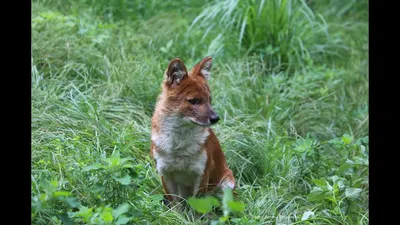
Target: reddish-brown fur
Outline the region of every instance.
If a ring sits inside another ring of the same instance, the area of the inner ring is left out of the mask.
[[[175,116],[184,119],[197,125],[191,125],[197,129],[202,129],[209,134],[201,145],[198,154],[202,154],[202,152],[206,152],[207,158],[205,162],[205,167],[202,173],[199,188],[196,194],[202,194],[214,191],[215,188],[226,182],[231,186],[235,187],[235,179],[232,172],[228,167],[218,139],[210,127],[210,123],[216,115],[211,106],[211,93],[207,83],[206,77],[211,67],[212,57],[206,57],[193,67],[188,73],[182,60],[178,59],[172,60],[165,73],[165,79],[162,85],[162,92],[158,99],[152,120],[152,136],[159,134],[163,128],[162,122],[169,116]],[[150,153],[157,166],[157,160],[155,154],[166,157],[167,154],[173,154],[162,150],[152,139]],[[167,195],[170,193],[163,176],[161,175],[162,184],[169,200],[172,201],[172,197]],[[189,100],[194,98],[198,98],[198,104],[193,105]],[[197,156],[197,153],[193,155]]]
[[[232,171],[229,169],[227,164],[225,160],[225,157],[218,140],[213,131],[210,128],[210,135],[205,144],[205,149],[207,152],[208,161],[207,159],[205,174],[201,183],[199,193],[203,193],[212,192],[217,185],[226,179],[230,180],[233,182],[235,182]]]

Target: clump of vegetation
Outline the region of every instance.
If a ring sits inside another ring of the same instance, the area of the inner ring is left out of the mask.
[[[348,52],[349,48],[340,37],[330,33],[330,26],[321,14],[313,11],[305,1],[279,0],[266,1],[225,0],[221,1],[215,1],[206,8],[197,16],[193,22],[193,26],[205,29],[205,36],[210,34],[214,36],[221,35],[225,42],[221,42],[221,45],[228,43],[232,45],[227,47],[245,57],[251,55],[256,54],[273,70],[280,70],[302,68],[313,65],[316,63],[325,64],[328,58],[340,58]],[[237,46],[236,50],[233,46]]]

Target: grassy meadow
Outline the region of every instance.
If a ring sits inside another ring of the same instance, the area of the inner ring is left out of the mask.
[[[32,224],[256,224],[288,225],[293,224],[368,224],[369,167],[368,44],[368,0],[204,0],[158,0],[74,0],[33,0],[32,5],[32,85],[31,214]],[[235,175],[238,184],[237,197],[232,201],[228,192],[221,200],[218,196],[196,199],[182,213],[169,209],[161,203],[163,191],[160,180],[149,155],[151,118],[165,70],[172,58],[180,57],[189,68],[206,56],[214,57],[210,85],[213,94],[213,106],[221,118],[213,128],[220,141],[228,163]]]

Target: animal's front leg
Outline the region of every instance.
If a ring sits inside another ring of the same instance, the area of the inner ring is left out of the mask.
[[[178,190],[179,194],[182,198],[186,199],[189,197],[195,196],[199,190],[200,185],[201,181],[201,177],[199,177],[195,179],[194,180],[192,183],[186,184],[179,184],[178,186]]]
[[[193,196],[194,192],[194,186],[192,185],[187,185],[179,184],[178,187],[178,191],[179,195],[182,199],[180,200],[187,199],[189,197]]]
[[[169,201],[175,201],[179,199],[180,198],[176,195],[180,194],[178,192],[178,186],[173,180],[173,179],[167,176],[163,176],[161,177],[163,186],[166,194]]]

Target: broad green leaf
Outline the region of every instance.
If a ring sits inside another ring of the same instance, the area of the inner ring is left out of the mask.
[[[120,159],[118,158],[111,158],[109,162],[110,162],[110,166],[112,167],[116,167],[116,166],[120,165]]]
[[[211,211],[213,206],[217,206],[219,205],[218,200],[213,197],[209,196],[208,197],[202,198],[190,198],[189,197],[188,202],[197,212],[202,213],[207,213]]]
[[[334,183],[333,188],[333,192],[336,196],[339,190],[338,185],[338,184],[339,183]]]
[[[128,217],[124,215],[122,215],[116,220],[115,224],[118,225],[123,225],[128,223],[133,217]]]
[[[188,202],[197,212],[202,213],[207,213],[211,211],[212,209],[212,204],[205,199],[189,199]]]
[[[48,197],[49,196],[45,193],[42,193],[39,198],[40,201],[43,202],[47,201]]]
[[[57,188],[58,184],[59,183],[55,180],[53,180],[49,183],[51,183],[52,188],[55,188],[53,189]]]
[[[307,218],[311,218],[309,217],[314,215],[314,212],[310,211],[306,211],[306,213],[305,211],[301,219],[303,221],[309,219]]]
[[[103,165],[99,164],[92,164],[94,165],[87,166],[82,169],[82,171],[86,171],[95,170],[103,168]]]
[[[353,187],[357,188],[360,187],[361,183],[363,182],[363,178],[360,178],[356,179],[353,183]]]
[[[123,185],[129,185],[131,181],[131,177],[129,175],[125,175],[125,176],[121,178],[113,177],[114,179],[115,180],[119,182]]]
[[[119,151],[117,151],[113,152],[113,153],[110,158],[109,157],[112,166],[115,166],[119,165],[120,161],[121,160]]]
[[[314,187],[314,188],[310,193],[307,198],[308,198],[309,201],[312,201],[317,202],[323,200],[325,196],[325,194],[322,189],[318,187]]]
[[[44,181],[43,186],[44,191],[45,191],[48,196],[52,196],[53,192],[55,192],[57,188],[58,184],[57,181]]]
[[[53,195],[54,197],[65,196],[69,196],[73,195],[69,192],[65,191],[56,191],[58,192],[54,192]]]
[[[76,197],[68,197],[67,196],[66,201],[72,208],[76,208],[80,206],[80,203]]]
[[[131,206],[127,203],[124,203],[120,205],[115,209],[113,211],[113,213],[112,213],[115,218],[117,218],[121,215],[127,212],[128,212],[128,211],[130,207]]]
[[[93,208],[89,208],[84,206],[83,205],[75,215],[74,213],[74,217],[79,217],[83,218],[85,222],[88,222],[89,220],[93,215]]]
[[[59,217],[62,222],[62,224],[68,225],[72,225],[74,224],[72,220],[70,218],[67,213],[62,213],[64,214],[59,214]]]
[[[345,186],[342,180],[339,180],[337,183],[339,189],[343,189]]]
[[[113,221],[113,218],[114,220],[112,213],[110,211],[106,211],[102,213],[102,218],[105,222],[109,222]]]
[[[158,195],[152,195],[151,198],[154,202],[159,202],[165,197],[161,194],[156,194]]]
[[[347,163],[342,164],[337,172],[338,174],[339,172],[339,174],[344,172],[348,169],[351,168],[352,164],[350,164],[346,162]]]
[[[215,220],[211,222],[210,225],[219,225],[220,223],[220,221],[219,220]]]
[[[213,197],[209,196],[206,198],[210,199],[208,200],[211,201],[214,206],[219,207],[221,205],[219,201],[217,201],[219,200]]]
[[[223,224],[228,221],[229,217],[230,216],[226,215],[224,216],[219,218],[219,220],[220,224]]]
[[[329,191],[331,191],[333,190],[333,188],[327,181],[326,186]]]
[[[331,177],[331,180],[335,183],[340,179],[337,175],[335,175]]]
[[[345,192],[346,197],[351,199],[355,199],[359,198],[360,194],[362,191],[362,189],[360,188],[347,188]]]
[[[245,204],[241,202],[235,201],[232,201],[228,202],[228,205],[231,210],[231,211],[236,212],[242,212],[244,210],[245,206]]]
[[[139,210],[132,210],[134,211],[130,211],[130,214],[134,217],[140,217],[144,216],[144,212],[143,212]]]
[[[343,143],[348,144],[350,144],[352,142],[353,138],[352,136],[346,134],[344,135],[343,135],[342,139],[341,139]]]
[[[53,216],[49,219],[52,219],[50,220],[58,224],[60,221],[56,216]]]
[[[321,186],[326,186],[326,180],[322,179],[313,179],[312,181],[318,186],[323,187]]]
[[[105,186],[103,184],[97,183],[92,187],[92,191],[95,193],[103,192],[105,190]]]
[[[337,201],[334,197],[330,196],[326,197],[328,196],[325,196],[325,199],[335,204],[337,203]]]

